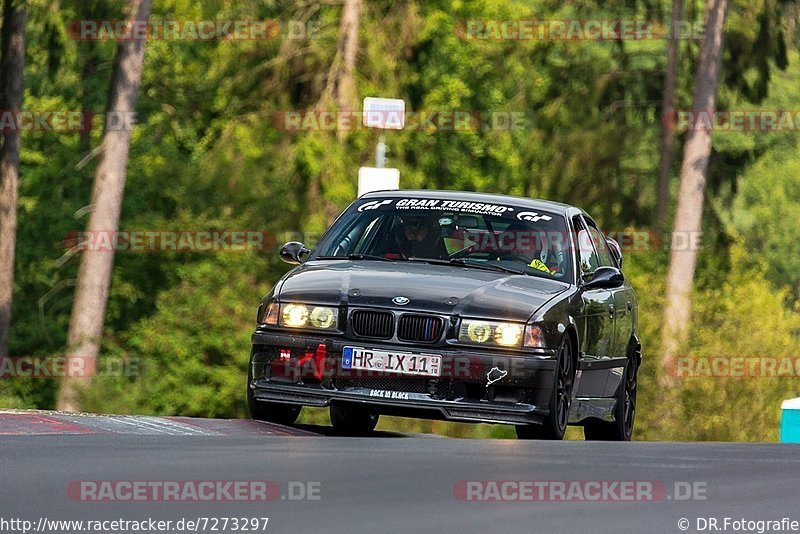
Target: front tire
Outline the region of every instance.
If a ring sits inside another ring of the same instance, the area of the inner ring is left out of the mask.
[[[302,407],[297,405],[259,401],[254,396],[253,389],[249,386],[253,380],[249,369],[248,374],[247,392],[246,396],[248,413],[251,419],[287,425],[295,423],[301,411]],[[251,362],[249,367],[253,367]]]
[[[569,339],[565,337],[560,346],[558,352],[558,363],[556,371],[556,379],[549,402],[550,413],[544,419],[542,424],[520,425],[516,427],[517,438],[525,439],[562,440],[565,433],[572,399],[572,394],[575,372],[571,345]]]
[[[295,423],[301,411],[302,407],[296,405],[259,401],[254,398],[252,393],[249,389],[248,394],[248,413],[252,419],[286,425],[290,425]]]
[[[626,362],[623,382],[618,390],[616,406],[614,412],[615,422],[595,421],[587,422],[584,427],[584,436],[587,441],[631,441],[635,418],[638,366],[638,359],[635,354]]]
[[[352,436],[361,436],[366,435],[373,431],[377,424],[380,416],[371,408],[364,406],[346,405],[340,406],[332,405],[330,408],[330,416],[332,425],[335,433],[339,435]]]

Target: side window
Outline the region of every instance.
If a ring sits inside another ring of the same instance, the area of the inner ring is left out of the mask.
[[[377,217],[370,222],[369,222],[364,231],[361,237],[356,244],[354,249],[354,253],[360,254],[365,252],[366,247],[367,249],[368,242],[371,242],[375,233],[376,229],[379,225],[380,217]]]
[[[372,220],[366,220],[356,219],[355,224],[349,229],[345,235],[339,237],[339,241],[334,248],[332,255],[339,256],[346,256],[353,253],[356,246],[363,246],[365,238],[365,231],[372,228],[381,217],[377,216]]]
[[[617,267],[603,235],[597,228],[590,223],[588,230],[590,234],[592,242],[599,258],[599,266],[604,266]]]
[[[600,264],[600,259],[592,243],[593,239],[582,219],[577,216],[573,218],[573,222],[576,234],[576,238],[578,253],[579,267],[582,275],[588,274],[594,272]]]

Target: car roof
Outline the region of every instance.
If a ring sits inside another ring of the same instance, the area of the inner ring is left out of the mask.
[[[400,190],[373,191],[362,195],[360,199],[377,198],[423,198],[447,200],[457,200],[498,204],[506,204],[511,203],[537,209],[545,210],[567,216],[583,211],[577,207],[553,201],[508,195],[458,191],[428,190]]]

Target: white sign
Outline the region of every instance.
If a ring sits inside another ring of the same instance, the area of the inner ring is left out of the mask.
[[[391,190],[399,190],[399,182],[400,174],[399,169],[393,168],[384,168],[360,167],[358,177],[358,197],[372,191]]]
[[[385,98],[365,97],[363,103],[363,125],[367,127],[381,129],[403,129],[405,122],[405,102],[401,99],[389,99]]]

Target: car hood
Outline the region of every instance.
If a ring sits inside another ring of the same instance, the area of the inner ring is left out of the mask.
[[[381,307],[400,310],[421,311],[517,321],[525,321],[545,303],[568,288],[568,284],[533,276],[508,274],[471,268],[400,262],[328,260],[317,260],[303,265],[288,273],[279,288],[277,296],[281,302],[302,302],[318,304]],[[406,305],[400,306],[391,301],[398,296],[410,299]]]

